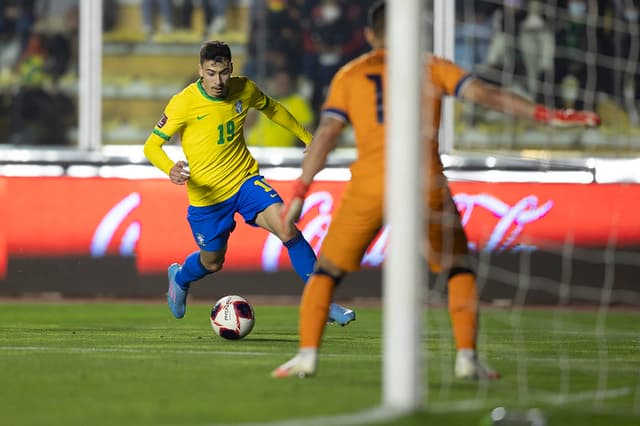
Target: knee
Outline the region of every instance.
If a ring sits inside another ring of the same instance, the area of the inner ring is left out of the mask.
[[[214,273],[219,271],[223,268],[224,260],[224,259],[212,261],[205,261],[201,259],[202,264],[209,272]]]
[[[461,255],[451,254],[444,254],[431,251],[428,256],[428,263],[431,271],[437,274],[445,272],[448,273],[453,270],[469,270],[473,271],[473,262],[469,255],[465,254]]]
[[[314,270],[314,274],[318,274],[325,275],[332,277],[336,282],[337,285],[347,273],[345,271],[338,267],[328,260],[322,256],[320,256],[317,261]]]

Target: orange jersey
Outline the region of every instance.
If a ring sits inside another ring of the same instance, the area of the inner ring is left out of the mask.
[[[351,166],[353,178],[361,176],[368,178],[382,177],[384,168],[385,134],[385,118],[384,97],[386,80],[385,49],[378,49],[361,56],[343,66],[333,79],[323,109],[323,113],[351,124],[354,130],[357,150],[357,159]],[[437,132],[440,122],[440,106],[443,95],[458,95],[465,82],[469,80],[470,74],[450,61],[430,55],[426,58],[423,98],[423,107],[429,114],[423,114],[424,119],[422,124],[436,130],[429,133],[436,135],[427,141],[436,154],[438,149]],[[433,109],[424,107],[427,102],[432,102]],[[391,141],[396,144],[401,141]]]
[[[358,155],[351,167],[352,177],[333,217],[331,225],[322,246],[321,254],[335,265],[346,271],[357,270],[366,249],[383,224],[384,202],[385,117],[384,112],[385,52],[382,48],[364,55],[345,65],[334,77],[322,112],[350,124],[354,127]],[[468,73],[451,62],[434,56],[427,56],[425,66],[425,78],[423,86],[421,115],[423,128],[421,133],[429,163],[429,185],[425,187],[425,199],[431,212],[427,232],[428,261],[433,271],[440,271],[446,262],[442,254],[467,254],[467,241],[459,217],[451,221],[442,218],[458,214],[450,194],[439,157],[437,133],[440,122],[441,102],[444,95],[458,95],[470,77]],[[392,139],[389,143],[403,143]]]

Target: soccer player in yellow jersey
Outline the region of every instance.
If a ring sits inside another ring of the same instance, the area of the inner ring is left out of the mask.
[[[223,266],[229,237],[236,225],[234,217],[237,211],[248,224],[264,228],[278,237],[287,249],[294,269],[305,283],[311,274],[316,260],[315,254],[296,226],[291,223],[284,224],[281,219],[282,199],[259,172],[258,163],[246,146],[243,133],[243,126],[249,108],[255,108],[280,125],[288,129],[308,145],[312,136],[281,104],[263,93],[252,80],[242,77],[232,77],[233,67],[230,47],[224,42],[212,41],[204,44],[200,51],[199,79],[172,97],[144,146],[144,153],[151,163],[167,174],[174,184],[186,185],[189,202],[187,218],[195,241],[200,249],[187,256],[182,265],[175,263],[168,267],[169,288],[167,301],[172,314],[177,318],[183,318],[186,310],[186,299],[190,284],[208,274],[218,272]],[[171,160],[161,147],[178,132],[187,162]],[[329,319],[344,326],[355,319],[355,312],[332,303]]]
[[[302,173],[295,186],[291,201],[286,206],[283,219],[288,224],[298,219],[303,200],[316,174],[324,167],[328,153],[336,146],[338,135],[349,122],[353,126],[356,140],[357,159],[351,166],[351,177],[322,245],[314,273],[304,290],[300,310],[300,338],[298,355],[272,372],[275,377],[315,375],[319,348],[331,298],[336,284],[348,272],[357,270],[367,247],[383,225],[385,144],[384,116],[385,50],[384,46],[385,2],[377,2],[369,9],[369,20],[365,35],[374,50],[344,65],[333,78],[322,112],[321,121],[303,163]],[[425,59],[425,78],[422,95],[422,123],[427,127],[422,133],[422,141],[429,152],[428,177],[424,192],[425,208],[431,212],[424,237],[428,263],[432,271],[445,274],[448,278],[449,308],[457,352],[454,371],[456,377],[467,379],[496,379],[500,375],[478,360],[476,352],[478,305],[475,277],[468,250],[466,236],[450,193],[439,156],[437,135],[440,122],[440,107],[443,95],[455,95],[505,113],[559,126],[597,126],[601,120],[595,113],[569,110],[550,110],[492,85],[485,84],[449,61],[429,55]],[[400,139],[388,143],[403,143]]]

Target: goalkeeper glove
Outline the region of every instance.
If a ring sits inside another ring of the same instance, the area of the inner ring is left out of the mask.
[[[545,123],[555,127],[578,127],[582,126],[587,127],[598,127],[601,123],[601,119],[596,113],[587,111],[578,111],[571,109],[558,109],[560,110],[549,109],[541,105],[538,105],[535,110],[534,119],[539,122]]]
[[[285,206],[282,212],[282,222],[285,227],[290,223],[294,223],[298,221],[302,211],[304,200],[311,184],[304,183],[299,177],[294,183],[293,190],[290,200]]]

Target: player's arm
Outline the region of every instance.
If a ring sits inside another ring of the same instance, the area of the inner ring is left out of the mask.
[[[143,148],[146,158],[156,167],[169,176],[170,171],[174,164],[162,147],[167,140],[163,136],[159,135],[155,132],[152,132],[145,142]]]
[[[270,97],[266,97],[267,101],[265,106],[260,111],[271,120],[282,127],[290,131],[308,146],[311,141],[313,136],[281,103]]]
[[[306,155],[303,160],[302,173],[299,179],[305,184],[310,185],[316,174],[325,167],[329,153],[336,147],[341,133],[345,126],[345,122],[325,113],[321,118],[320,123],[313,137],[313,143],[310,144]]]
[[[144,153],[147,159],[155,166],[169,176],[170,180],[174,183],[180,185],[184,185],[190,177],[190,174],[187,163],[181,160],[174,163],[165,152],[162,146],[167,140],[153,132],[148,138],[144,145]]]
[[[339,139],[338,138],[345,126],[345,122],[326,114],[321,117],[320,123],[313,137],[313,141],[309,146],[308,151],[303,161],[301,176],[295,181],[291,200],[288,202],[283,210],[283,221],[285,224],[295,222],[298,220],[302,210],[304,199],[315,176],[319,172],[325,167],[329,153],[335,148]]]
[[[184,122],[178,109],[175,104],[174,99],[171,100],[162,116],[145,142],[143,151],[147,159],[156,167],[168,175],[170,179],[173,183],[181,185],[185,184],[189,177],[189,171],[187,165],[184,161],[179,161],[175,163],[165,152],[163,145],[170,140],[173,133],[182,127]]]
[[[545,106],[533,103],[517,94],[494,85],[486,83],[478,79],[473,78],[463,86],[460,94],[463,98],[491,109],[521,118],[529,119],[559,127],[583,126],[592,127],[600,125],[600,117],[595,113],[587,111],[580,111],[560,109],[558,110],[546,108]]]

